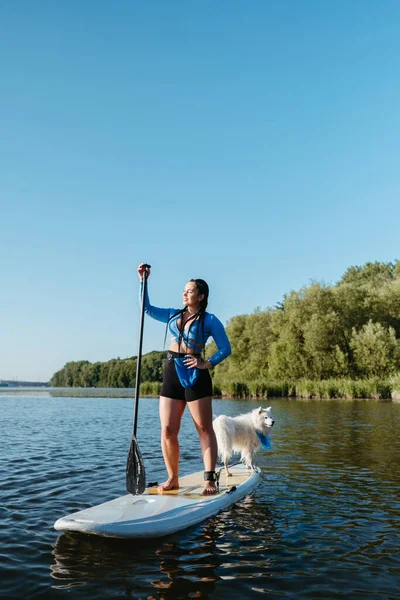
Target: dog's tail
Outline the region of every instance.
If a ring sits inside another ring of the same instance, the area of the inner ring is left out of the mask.
[[[218,450],[218,454],[219,458],[223,461],[230,458],[232,454],[232,436],[230,431],[229,422],[227,418],[222,414],[213,421],[213,427],[217,440]]]

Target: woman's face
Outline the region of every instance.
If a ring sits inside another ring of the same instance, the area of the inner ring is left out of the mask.
[[[198,307],[201,301],[204,297],[204,294],[199,293],[199,290],[195,283],[190,280],[185,286],[182,296],[183,298],[183,304],[188,307],[193,308]]]

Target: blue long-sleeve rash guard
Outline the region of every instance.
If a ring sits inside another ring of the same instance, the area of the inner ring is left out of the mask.
[[[189,330],[184,330],[181,340],[188,347],[197,351],[201,350],[205,345],[210,336],[212,337],[217,346],[218,350],[208,359],[213,367],[221,362],[231,354],[231,346],[223,325],[219,319],[211,313],[205,312],[203,324],[198,328],[199,321],[195,320]],[[145,312],[154,319],[168,324],[168,329],[171,335],[171,342],[179,342],[180,332],[177,325],[177,321],[180,316],[180,308],[159,308],[150,304],[148,293],[146,287],[145,304]],[[142,297],[143,289],[143,283],[140,284],[140,297]]]

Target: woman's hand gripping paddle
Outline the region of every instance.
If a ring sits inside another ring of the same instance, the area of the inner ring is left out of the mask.
[[[143,267],[143,284],[141,310],[138,354],[137,359],[135,390],[135,401],[132,438],[127,460],[126,473],[126,487],[128,492],[134,495],[142,494],[146,486],[146,480],[144,464],[136,438],[138,414],[139,393],[141,368],[142,345],[144,321],[145,303],[147,280],[149,273],[150,265],[145,264]]]

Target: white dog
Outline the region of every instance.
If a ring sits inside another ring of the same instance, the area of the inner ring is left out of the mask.
[[[250,469],[255,470],[254,459],[254,453],[262,447],[267,448],[269,432],[274,423],[271,413],[271,407],[264,409],[260,407],[250,412],[233,417],[222,415],[218,416],[213,422],[213,427],[216,435],[218,446],[218,454],[225,466],[227,475],[231,476],[228,467],[228,462],[234,452],[241,452],[241,459]]]

